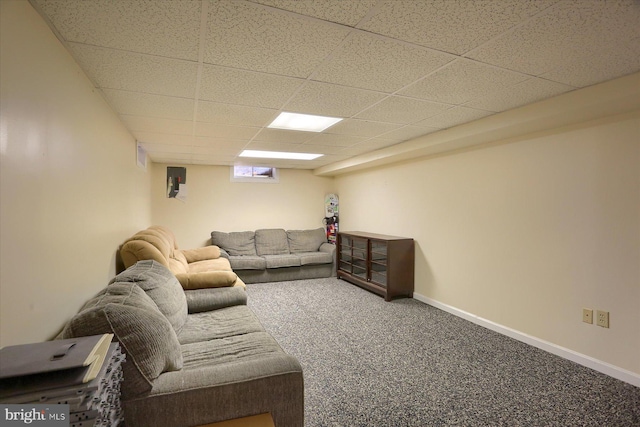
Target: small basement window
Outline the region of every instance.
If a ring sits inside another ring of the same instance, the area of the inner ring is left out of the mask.
[[[280,182],[279,181],[278,173],[276,167],[256,166],[236,165],[230,168],[231,172],[231,182],[251,182],[274,183]]]

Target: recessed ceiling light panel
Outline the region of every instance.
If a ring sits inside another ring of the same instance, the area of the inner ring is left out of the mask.
[[[270,128],[316,132],[321,132],[326,129],[342,120],[342,118],[320,116],[285,112],[281,112],[279,116],[267,127]]]
[[[249,150],[245,150],[240,153],[239,157],[267,158],[276,159],[282,159],[305,160],[312,160],[322,156],[324,154],[301,153],[285,152],[267,151]]]

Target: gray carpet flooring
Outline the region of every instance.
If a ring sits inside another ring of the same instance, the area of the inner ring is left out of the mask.
[[[331,278],[325,279],[253,284],[247,285],[248,304],[284,350],[298,358],[304,369],[305,391],[305,425],[309,427],[330,426],[561,426],[640,426],[640,388],[633,386],[489,330],[413,299],[401,299],[390,302],[344,281]]]

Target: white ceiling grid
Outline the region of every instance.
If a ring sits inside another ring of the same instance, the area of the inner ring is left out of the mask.
[[[113,0],[31,0],[135,137],[145,146],[153,162],[226,165],[249,162],[274,166],[312,169],[580,88],[640,71],[640,2],[633,0],[262,0]],[[319,134],[265,128],[282,111],[345,117],[346,119]],[[243,149],[324,153],[314,161],[281,160],[255,161],[237,157]]]

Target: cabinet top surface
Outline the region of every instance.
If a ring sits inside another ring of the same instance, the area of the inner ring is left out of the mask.
[[[403,237],[395,236],[379,234],[366,232],[354,231],[353,232],[349,231],[350,232],[339,232],[338,235],[345,235],[349,236],[367,238],[385,240],[412,240],[414,239]]]

